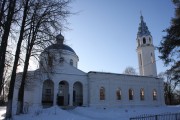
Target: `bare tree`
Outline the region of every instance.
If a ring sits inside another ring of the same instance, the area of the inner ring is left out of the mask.
[[[62,25],[63,22],[70,13],[68,9],[66,8],[68,7],[67,5],[71,2],[68,0],[58,0],[60,1],[54,0],[50,0],[52,1],[44,1],[32,2],[31,7],[30,5],[32,14],[28,14],[29,20],[28,20],[30,24],[29,25],[27,37],[27,42],[25,60],[24,67],[21,84],[19,89],[18,96],[18,105],[17,114],[22,113],[23,113],[23,106],[24,90],[24,86],[27,76],[27,72],[29,64],[30,57],[34,54],[31,53],[35,53],[39,51],[39,49],[40,49],[47,45],[52,43],[52,41],[48,38],[52,38],[52,36],[56,35],[54,31],[61,31],[63,24]]]
[[[175,90],[174,94],[174,98],[175,100],[174,104],[178,104],[176,105],[180,104],[180,88],[177,87],[180,87],[180,86],[176,87],[179,88]]]
[[[173,102],[174,93],[176,89],[178,84],[177,83],[177,82],[174,78],[172,71],[165,71],[167,72],[162,72],[158,74],[158,77],[163,79],[164,81],[164,93],[166,104],[172,104]]]
[[[22,44],[25,28],[25,26],[27,14],[29,8],[28,3],[29,5],[29,0],[26,0],[24,4],[24,6],[22,20],[20,31],[19,39],[17,44],[15,56],[13,67],[12,73],[11,76],[10,85],[8,97],[8,101],[6,113],[6,118],[11,118],[12,114],[11,116],[12,112],[12,102],[14,90],[14,86],[16,77],[16,73],[19,60],[19,58],[21,50],[21,42]]]
[[[23,91],[18,93],[18,101],[22,103],[20,111],[22,110],[23,106],[24,85],[26,77],[27,77],[27,73],[29,62],[30,57],[33,56],[35,57],[38,53],[42,47],[47,46],[47,45],[52,43],[52,41],[48,38],[52,38],[57,32],[61,31],[64,25],[63,21],[64,22],[66,22],[66,18],[70,13],[68,9],[68,5],[70,2],[70,0],[50,0],[52,1],[46,0],[11,0],[9,1],[4,0],[0,1],[0,30],[1,28],[0,34],[1,38],[0,39],[1,44],[0,47],[0,94],[4,83],[3,79],[5,76],[4,77],[5,69],[5,64],[7,48],[9,35],[10,35],[12,23],[14,21],[19,25],[16,32],[16,36],[20,36],[17,43],[16,52],[14,57],[14,61],[9,88],[7,112],[6,114],[6,118],[10,118],[12,117],[11,112],[12,114],[12,102],[15,82],[17,69],[21,52],[21,48],[25,48],[26,51],[24,67],[24,71],[22,77],[22,82],[19,91]],[[16,10],[17,5],[21,6],[22,4],[22,8],[20,7],[21,11]],[[18,20],[13,18],[19,15],[20,16]],[[23,42],[25,46],[22,47]],[[17,13],[19,14],[14,14]]]
[[[7,88],[9,88],[9,84],[10,78],[12,67],[12,61],[13,57],[12,54],[8,53],[11,51],[9,50],[7,51],[10,51],[6,53],[6,55],[5,67],[2,83],[2,93],[0,95],[1,100],[0,98],[0,100],[5,102],[7,100],[7,96],[8,90]]]
[[[131,67],[127,67],[124,71],[123,73],[125,74],[132,75],[137,75],[137,73],[135,69],[136,68]]]
[[[0,3],[0,35],[2,38],[2,34],[4,29],[5,20],[6,18],[7,8],[6,8],[8,4],[7,0],[1,0]]]
[[[0,94],[2,90],[2,82],[4,74],[5,63],[6,51],[7,49],[8,39],[10,31],[11,24],[13,20],[13,18],[15,11],[16,4],[16,0],[11,0],[7,3],[9,3],[8,6],[8,11],[6,21],[4,23],[3,28],[3,32],[1,41],[0,52],[0,87],[1,85],[0,90]],[[2,7],[3,5],[5,3],[2,3]],[[2,10],[4,10],[3,7]],[[3,19],[2,17],[1,20]],[[3,2],[5,2],[4,0]]]

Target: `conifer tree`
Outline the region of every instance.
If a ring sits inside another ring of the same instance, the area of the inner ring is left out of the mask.
[[[171,21],[171,26],[165,30],[164,30],[167,34],[163,38],[158,49],[161,54],[160,59],[162,59],[164,61],[165,65],[171,65],[171,68],[167,71],[171,71],[174,77],[172,78],[177,82],[174,84],[179,84],[180,82],[180,0],[174,0],[172,1],[176,7],[175,10],[175,16]]]

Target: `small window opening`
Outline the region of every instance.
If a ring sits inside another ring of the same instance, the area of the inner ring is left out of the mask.
[[[48,56],[48,66],[52,67],[53,65],[53,57],[49,55]]]
[[[60,59],[60,63],[63,63],[64,62],[64,58],[62,56]]]
[[[70,65],[74,66],[73,65],[73,60],[71,58],[70,63]]]
[[[156,90],[153,90],[153,100],[157,100],[157,94]]]
[[[146,40],[144,36],[143,40],[143,44],[146,44]]]
[[[140,64],[142,67],[142,59],[141,54],[139,54]]]
[[[138,46],[140,46],[140,40],[138,38]]]
[[[151,62],[154,63],[154,60],[152,52],[151,55]]]
[[[105,100],[105,89],[106,88],[102,87],[100,89],[100,100]]]
[[[116,98],[117,100],[121,100],[121,90],[119,89],[117,89],[116,94]]]
[[[133,90],[131,89],[129,89],[129,100],[133,100]]]
[[[143,102],[144,98],[144,89],[141,89],[140,92],[140,100],[142,100]]]
[[[151,38],[149,38],[149,44],[151,44]]]

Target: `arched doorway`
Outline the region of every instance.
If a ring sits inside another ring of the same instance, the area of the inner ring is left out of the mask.
[[[83,87],[81,83],[79,82],[75,82],[73,86],[73,105],[76,106],[82,106],[83,104]]]
[[[60,106],[68,106],[69,104],[69,85],[67,81],[61,81],[59,84],[59,89],[57,97],[57,104]]]
[[[52,80],[45,80],[43,84],[42,97],[42,105],[45,106],[52,106],[53,104],[54,90],[54,84]]]

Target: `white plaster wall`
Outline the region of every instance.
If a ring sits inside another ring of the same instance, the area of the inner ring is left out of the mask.
[[[156,64],[155,59],[154,47],[152,46],[145,46],[147,47],[142,47],[141,53],[142,55],[143,69],[144,69],[143,72],[144,72],[143,75],[146,76],[155,76],[153,77],[157,76]],[[155,62],[152,62],[151,56],[151,52],[153,55],[153,61]]]
[[[38,102],[36,101],[35,100],[39,94],[36,94],[39,92],[35,90],[39,87],[36,86],[36,76],[32,76],[34,75],[34,72],[32,71],[30,71],[26,74],[29,74],[33,79],[28,83],[28,87],[25,86],[24,93],[24,107],[27,107],[28,105],[28,109],[29,108],[36,104]],[[18,93],[20,85],[21,78],[21,74],[20,76],[21,73],[18,73],[16,78],[14,90],[13,99],[12,113],[15,114],[16,114],[17,107],[18,97]]]
[[[139,38],[136,39],[140,41],[140,46],[137,47],[138,58],[139,66],[140,71],[139,69],[139,71],[141,75],[146,76],[152,76],[156,77],[157,75],[157,73],[156,64],[155,59],[156,61],[155,56],[153,42],[153,40],[151,36],[143,36]],[[143,44],[143,38],[146,38],[146,44]],[[151,54],[152,52],[153,61],[155,62],[152,62]],[[151,43],[149,42],[149,38],[151,38]],[[141,61],[140,58],[139,54],[141,54],[141,59],[142,57]],[[142,60],[142,66],[141,64],[140,60],[141,62]]]
[[[78,67],[78,63],[79,59],[77,55],[74,53],[70,51],[66,50],[60,50],[54,49],[50,49],[49,52],[50,55],[54,56],[53,61],[53,67],[55,66],[59,66],[61,65],[60,60],[61,56],[62,57],[64,58],[64,62],[70,64],[70,61],[72,58],[73,62],[73,66],[77,68]],[[43,69],[48,70],[48,65],[47,67],[48,63],[48,57],[47,52],[45,52],[41,54],[40,57],[40,63],[43,64],[43,65],[44,66],[40,65],[40,69],[41,69],[45,68]]]
[[[114,106],[115,107],[120,106],[118,107],[125,106],[155,106],[162,105],[164,104],[164,100],[162,96],[163,94],[163,92],[160,86],[162,86],[162,82],[160,82],[160,79],[156,79],[152,77],[147,77],[133,76],[117,74],[101,73],[94,73],[90,72],[88,74],[90,85],[88,86],[90,86],[89,90],[90,94],[89,99],[90,97],[90,106],[110,107]],[[100,87],[104,87],[105,89],[106,99],[104,100],[100,100],[99,97],[99,91]],[[122,99],[120,100],[116,100],[116,92],[117,88],[120,88],[122,93]],[[134,92],[134,98],[133,100],[129,100],[128,90],[131,88]],[[140,89],[143,88],[145,93],[145,100],[143,101],[140,100]],[[152,93],[153,89],[156,89],[157,91],[157,101],[153,101],[152,97]]]
[[[56,99],[59,89],[59,84],[61,81],[65,81],[67,82],[69,86],[70,102],[70,106],[72,106],[73,96],[73,86],[75,82],[80,82],[82,84],[83,90],[83,106],[88,106],[88,88],[87,77],[86,73],[82,72],[84,71],[79,70],[73,66],[72,66],[68,63],[64,63],[60,66],[55,66],[54,68],[54,72],[53,74],[46,73],[43,72],[45,71],[42,71],[41,76],[41,82],[42,80],[39,91],[42,91],[43,82],[48,79],[52,80],[54,84],[54,106],[56,103]],[[50,75],[48,76],[47,74],[48,74]],[[42,93],[43,92],[39,93],[42,94]]]
[[[88,95],[87,90],[87,86],[86,88],[87,84],[87,79],[86,75],[73,75],[59,74],[55,74],[52,78],[52,79],[54,83],[54,84],[59,85],[59,82],[64,81],[66,81],[69,85],[70,102],[70,106],[72,106],[72,105],[71,101],[72,103],[73,90],[73,86],[75,82],[80,82],[82,84],[83,90],[83,105],[86,106],[87,106],[87,93]],[[58,92],[59,86],[56,86],[55,91]],[[55,95],[57,94],[56,92]]]
[[[153,77],[157,76],[156,63],[155,58],[154,47],[152,46],[146,46],[144,47],[138,48],[138,56],[139,66],[141,70],[140,69],[140,74],[146,76],[155,76]],[[140,60],[139,53],[140,55],[141,54],[142,65],[141,67]],[[152,62],[151,54],[152,52],[153,57],[153,61],[155,62]]]

